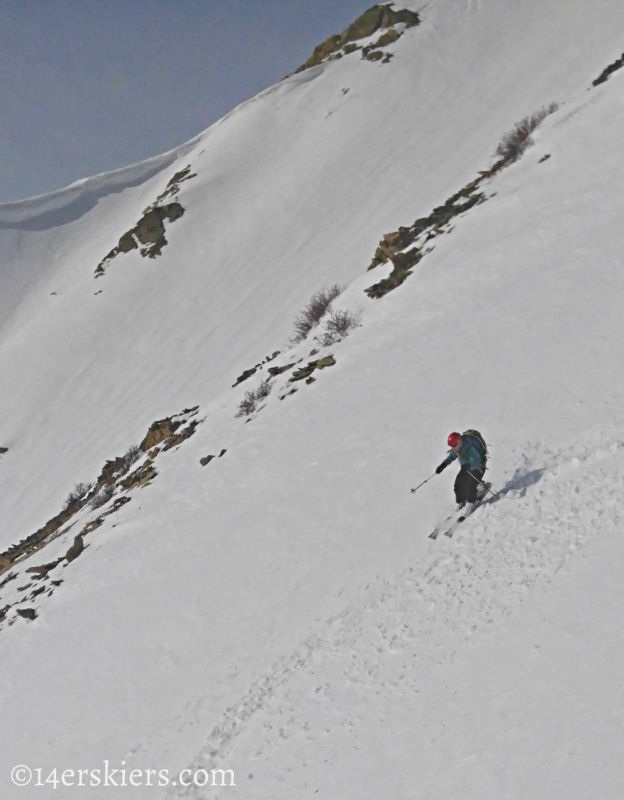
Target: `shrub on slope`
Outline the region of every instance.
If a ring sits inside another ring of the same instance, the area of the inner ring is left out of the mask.
[[[520,158],[525,151],[532,143],[531,134],[548,115],[555,112],[559,107],[557,103],[551,103],[550,105],[541,109],[532,115],[526,117],[516,124],[512,130],[504,135],[496,150],[495,155],[502,160],[505,164],[514,162]]]
[[[328,289],[323,290],[314,294],[308,304],[303,310],[295,322],[295,334],[293,338],[293,344],[297,344],[303,341],[308,335],[313,328],[317,326],[320,321],[325,315],[329,309],[332,302],[342,291],[341,287],[336,284]]]

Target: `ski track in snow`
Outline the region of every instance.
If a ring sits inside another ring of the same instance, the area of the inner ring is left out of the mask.
[[[397,693],[412,694],[426,685],[428,673],[495,626],[501,618],[512,613],[530,592],[543,591],[572,556],[610,536],[624,516],[621,488],[624,478],[623,439],[610,438],[611,444],[599,446],[595,442],[558,453],[543,451],[537,444],[529,448],[523,462],[500,493],[501,501],[484,504],[475,516],[464,523],[452,539],[432,541],[421,566],[410,566],[394,576],[379,578],[360,587],[341,614],[326,620],[290,657],[274,665],[267,675],[253,684],[241,702],[228,708],[188,768],[193,769],[240,768],[241,761],[234,752],[236,737],[251,726],[264,729],[250,739],[264,743],[252,756],[254,772],[268,767],[277,783],[287,781],[289,774],[298,784],[311,747],[325,747],[319,736],[358,726],[353,710],[369,703],[372,697],[388,699]],[[288,764],[275,752],[293,736],[306,738],[305,746],[298,745]],[[170,790],[168,798],[202,797],[197,787]],[[244,796],[240,786],[227,788],[227,797]],[[415,536],[427,536],[416,524]]]

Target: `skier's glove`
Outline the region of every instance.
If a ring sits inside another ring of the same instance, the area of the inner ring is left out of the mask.
[[[440,474],[445,468],[446,465],[444,464],[440,464],[437,468],[436,470],[436,474]]]

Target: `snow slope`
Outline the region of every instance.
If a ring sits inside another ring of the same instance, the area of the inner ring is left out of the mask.
[[[346,283],[365,272],[381,234],[428,212],[487,166],[502,132],[527,113],[586,89],[587,81],[620,51],[621,36],[617,3],[569,3],[563,16],[558,3],[487,3],[480,6],[446,0],[423,11],[423,25],[409,30],[393,47],[394,61],[382,66],[361,60],[359,53],[289,78],[246,104],[179,151],[154,162],[90,180],[49,197],[0,208],[3,299],[1,363],[6,389],[2,396],[3,444],[12,450],[10,475],[2,474],[1,510],[4,543],[21,538],[54,514],[77,480],[93,480],[104,459],[123,452],[153,419],[219,396],[242,371],[285,344],[292,330],[292,320],[307,298],[326,283]],[[188,213],[168,230],[169,245],[157,260],[142,259],[136,251],[114,260],[104,278],[93,281],[95,267],[163,189],[172,175],[189,163],[198,177],[182,185],[181,201]]]
[[[0,208],[3,302],[0,354],[4,382],[0,466],[3,541],[10,544],[46,522],[78,480],[94,480],[104,462],[140,440],[152,420],[199,403],[202,423],[189,442],[157,458],[158,478],[87,538],[84,555],[50,574],[64,583],[36,600],[37,620],[18,619],[15,605],[2,627],[3,797],[113,796],[115,788],[13,787],[6,776],[17,762],[45,769],[96,769],[103,763],[170,770],[170,786],[124,788],[135,797],[527,798],[621,798],[623,789],[620,589],[624,426],[621,413],[622,179],[623,72],[589,92],[591,80],[622,51],[624,15],[616,2],[525,3],[439,1],[422,10],[422,22],[392,46],[395,57],[389,65],[368,64],[356,54],[290,78],[241,107],[179,151],[46,197]],[[500,136],[518,119],[555,99],[563,106],[542,124],[524,158],[483,185],[489,200],[456,221],[402,287],[377,301],[362,291],[390,271],[387,266],[365,273],[380,236],[425,214],[487,167]],[[234,416],[239,402],[266,372],[231,390],[236,375],[279,348],[278,366],[309,357],[312,341],[286,351],[294,317],[313,291],[335,282],[350,284],[336,305],[361,313],[362,326],[327,350],[338,362],[290,396],[289,372],[276,378],[264,408],[248,422]],[[483,430],[492,446],[492,474],[502,499],[479,509],[450,542],[425,536],[451,500],[449,471],[412,496],[408,491],[442,460],[446,433],[471,426]],[[134,252],[117,257],[96,281],[92,271],[178,171],[189,164],[197,175],[179,191],[186,215],[167,228],[168,245],[154,262]],[[237,787],[185,790],[171,783],[182,769],[233,768]],[[0,606],[18,600],[28,567],[64,554],[79,524],[19,567],[19,577],[0,589]],[[199,458],[226,449],[225,456],[201,468]],[[99,515],[84,509],[80,526]]]

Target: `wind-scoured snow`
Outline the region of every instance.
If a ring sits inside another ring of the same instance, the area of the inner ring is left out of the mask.
[[[232,797],[415,798],[620,800],[624,788],[621,681],[622,639],[621,591],[624,454],[621,299],[624,294],[622,214],[624,71],[591,91],[591,82],[622,50],[624,15],[617,2],[440,1],[418,10],[423,21],[390,47],[395,57],[388,65],[367,63],[357,53],[286,79],[238,109],[177,153],[34,200],[0,208],[2,416],[0,469],[3,546],[7,547],[45,524],[77,482],[95,480],[105,462],[141,440],[152,421],[199,404],[197,433],[179,447],[157,455],[157,478],[87,536],[81,557],[50,572],[54,590],[25,603],[26,568],[62,557],[78,531],[101,511],[83,508],[72,527],[14,570],[19,576],[0,588],[0,607],[12,604],[2,628],[2,797]],[[377,301],[363,291],[390,272],[389,265],[365,272],[382,235],[425,215],[489,166],[500,138],[515,122],[556,100],[561,107],[541,124],[523,158],[480,186],[489,199],[456,220],[402,286]],[[484,504],[448,539],[426,537],[452,503],[452,469],[411,494],[443,458],[447,433],[471,427],[481,429],[491,448],[491,480],[501,499]],[[180,186],[184,217],[166,226],[167,245],[156,260],[120,253],[97,280],[94,269],[182,168],[198,174]],[[169,786],[16,788],[8,776],[15,763],[50,769],[100,769],[105,758],[115,767],[168,769]],[[336,282],[348,286],[333,306],[359,315],[360,325],[343,341],[321,349],[312,338],[290,347],[294,318],[313,293]],[[336,363],[295,384],[286,370],[251,417],[235,417],[242,398],[267,376],[267,368],[331,356]],[[182,788],[172,783],[181,770],[233,769],[236,787]],[[282,353],[235,389],[236,377],[277,350]],[[34,622],[15,616],[24,607],[37,608]],[[199,459],[227,451],[202,468]]]

